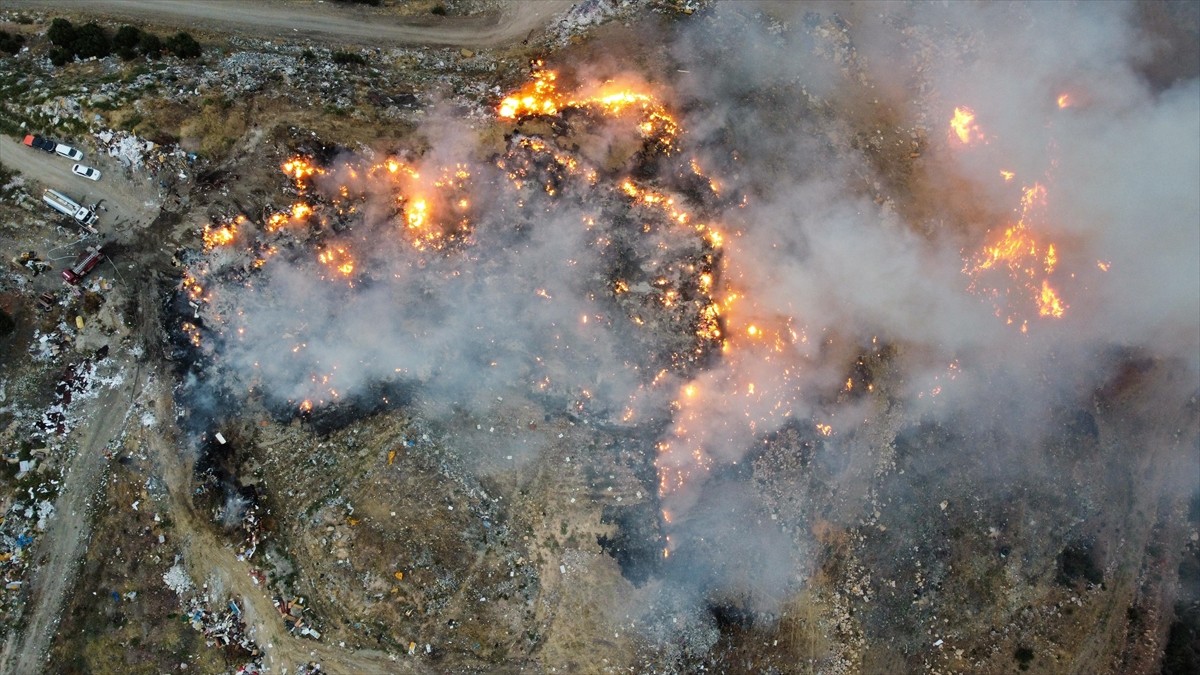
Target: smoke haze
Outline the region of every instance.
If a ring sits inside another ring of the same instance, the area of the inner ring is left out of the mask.
[[[610,122],[558,120],[576,135],[546,152],[521,149],[519,132],[497,159],[477,161],[467,133],[439,120],[423,131],[432,148],[411,165],[420,178],[394,180],[371,174],[361,157],[340,157],[314,182],[312,195],[335,201],[342,185],[362,199],[323,234],[290,234],[261,272],[245,277],[214,269],[208,324],[223,327],[217,357],[241,388],[293,406],[360,394],[377,381],[412,381],[430,411],[471,410],[485,416],[494,398],[513,390],[547,398],[556,409],[659,432],[657,451],[674,566],[665,566],[662,603],[695,602],[727,592],[747,594],[753,611],[772,613],[781,594],[803,586],[812,558],[812,523],[761,524],[779,506],[766,503],[744,474],[773,435],[795,427],[817,448],[812,470],[849,484],[869,476],[901,430],[929,420],[996,431],[996,454],[977,465],[981,485],[1003,474],[1029,477],[1055,463],[1036,454],[1040,440],[1061,434],[1061,410],[1087,410],[1133,357],[1169,365],[1171,384],[1147,389],[1158,407],[1179,410],[1197,393],[1200,353],[1200,86],[1193,70],[1166,86],[1148,82],[1142,70],[1157,52],[1130,5],[1105,3],[846,5],[718,3],[711,13],[678,27],[666,51],[680,73],[655,93],[684,128],[676,154],[622,153],[630,129]],[[980,250],[1016,221],[1025,187],[1043,185],[1046,198],[1027,223],[1040,243],[1054,242],[1058,267],[1043,274],[1067,306],[1061,318],[1043,318],[1025,279],[990,271],[975,288],[966,269]],[[444,227],[461,193],[468,230],[444,248],[413,246],[403,223],[418,192]],[[620,184],[631,176],[646,188],[662,191],[725,235],[719,252],[697,231],[629,201]],[[711,301],[720,308],[723,334],[717,341],[696,338],[696,323],[710,300],[693,283],[705,260],[718,261]],[[312,244],[350,249],[356,272],[345,279],[312,257]],[[981,139],[957,144],[948,123],[959,105],[972,109]],[[717,184],[716,193],[695,192],[678,178],[693,155]],[[458,166],[471,175],[448,196],[435,198],[433,180]],[[552,153],[574,155],[581,168],[567,175]],[[848,523],[861,514],[849,507],[826,517]],[[522,161],[529,171],[515,188],[511,174]],[[678,305],[662,299],[679,288]]]

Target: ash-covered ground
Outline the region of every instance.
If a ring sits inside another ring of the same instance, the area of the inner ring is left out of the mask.
[[[1200,19],[1190,5],[990,5],[719,3],[683,7],[600,4],[570,10],[554,30],[503,50],[430,50],[399,67],[394,57],[344,75],[365,87],[399,77],[417,93],[408,113],[385,101],[350,120],[299,104],[313,59],[264,44],[255,48],[296,63],[300,75],[227,106],[261,113],[175,187],[154,226],[167,245],[128,245],[152,267],[127,312],[158,379],[134,402],[145,423],[120,438],[102,495],[108,500],[49,656],[79,671],[106,672],[105,651],[135,647],[144,663],[214,672],[242,667],[337,672],[968,672],[1185,673],[1200,667],[1200,200],[1200,64],[1195,63]],[[132,630],[168,618],[185,622],[182,630]],[[128,536],[144,538],[145,553],[129,554]]]

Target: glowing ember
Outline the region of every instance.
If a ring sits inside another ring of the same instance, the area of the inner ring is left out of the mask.
[[[1061,109],[1063,109],[1071,106],[1073,102],[1069,94],[1063,93],[1058,96],[1056,100],[1057,106]]]

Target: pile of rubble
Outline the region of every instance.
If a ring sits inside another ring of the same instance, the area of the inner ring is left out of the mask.
[[[321,638],[321,633],[311,626],[311,623],[302,617],[306,609],[303,597],[298,596],[288,600],[276,596],[273,603],[283,618],[286,627],[290,633],[301,635],[317,640]]]
[[[53,501],[58,480],[52,479],[35,487],[26,488],[26,497],[16,499],[8,505],[0,522],[0,581],[5,587],[0,599],[0,619],[11,616],[19,616],[24,599],[21,591],[31,560],[28,554],[38,533],[44,530],[48,520],[54,513]],[[32,460],[21,461],[23,475],[33,469]],[[13,461],[7,454],[6,460]]]

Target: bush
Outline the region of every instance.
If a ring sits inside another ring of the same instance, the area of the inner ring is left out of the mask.
[[[202,52],[200,44],[189,34],[185,32],[180,32],[167,40],[166,45],[167,49],[180,58],[195,58],[200,56]]]
[[[342,64],[365,65],[366,59],[360,54],[351,52],[335,51],[332,55],[333,62],[337,64]]]
[[[66,49],[72,49],[76,36],[76,31],[74,27],[67,19],[57,18],[52,21],[46,35],[50,42],[56,46]]]
[[[130,25],[123,25],[117,31],[113,39],[113,43],[118,49],[123,48],[132,49],[137,47],[142,37],[142,31],[137,27]]]
[[[432,14],[440,16],[447,16],[447,8],[443,5],[436,5],[430,10]]]
[[[0,52],[11,54],[15,54],[21,49],[24,44],[25,40],[24,36],[20,34],[11,34],[5,31],[0,31]]]
[[[88,23],[76,30],[76,38],[73,44],[74,53],[83,58],[95,57],[100,58],[106,57],[112,53],[112,44],[110,38],[102,27],[95,23]]]
[[[89,23],[77,28],[65,19],[53,19],[46,36],[55,47],[50,53],[51,62],[58,66],[64,65],[76,56],[87,58],[93,57],[102,58],[112,54],[112,43],[105,29],[93,22]]]
[[[164,47],[161,39],[155,34],[147,32],[143,32],[138,43],[138,51],[148,58],[155,58],[161,55]]]
[[[61,67],[71,62],[74,56],[70,51],[62,47],[53,47],[49,53],[49,58],[52,64],[57,67]]]

